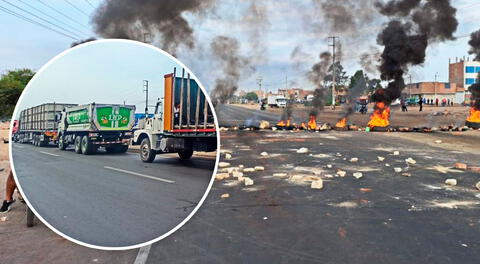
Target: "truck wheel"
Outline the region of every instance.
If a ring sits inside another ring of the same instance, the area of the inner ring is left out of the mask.
[[[92,143],[88,136],[83,136],[81,142],[81,150],[84,155],[89,155],[94,153],[95,148]]]
[[[129,146],[127,145],[121,145],[120,147],[119,145],[119,151],[117,152],[121,153],[124,153],[128,151]]]
[[[193,150],[191,149],[185,149],[187,150],[179,151],[178,154],[181,160],[187,160],[191,158],[193,154]]]
[[[152,163],[155,158],[156,154],[151,148],[150,141],[148,138],[144,138],[141,143],[140,150],[140,157],[143,162],[145,162]]]
[[[59,136],[58,142],[58,146],[59,150],[65,150],[67,147],[67,143],[66,145],[65,140],[63,136],[61,136],[63,135]]]
[[[78,135],[75,139],[74,143],[75,151],[76,153],[80,154],[82,153],[81,146],[81,137],[79,136]]]

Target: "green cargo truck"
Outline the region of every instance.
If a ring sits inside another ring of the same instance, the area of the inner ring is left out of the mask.
[[[58,127],[58,149],[63,150],[73,143],[76,153],[82,153],[86,155],[95,153],[100,146],[105,147],[106,151],[110,153],[117,153],[126,152],[133,134],[132,129],[135,121],[134,118],[135,106],[131,105],[97,104],[93,103],[89,104],[66,108],[62,113]]]

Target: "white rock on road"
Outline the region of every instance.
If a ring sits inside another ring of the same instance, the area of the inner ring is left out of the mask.
[[[408,164],[413,164],[411,165],[416,164],[416,160],[415,160],[410,157],[405,160]]]
[[[232,157],[233,156],[229,153],[226,153],[225,155],[225,159],[230,160]]]
[[[384,157],[378,156],[377,155],[377,159],[380,161],[384,161],[386,159]]]
[[[396,167],[395,166],[394,170],[397,174],[398,173],[402,172],[402,168]]]
[[[256,171],[263,171],[266,169],[262,166],[255,166],[254,169]]]
[[[312,181],[311,186],[312,189],[323,189],[323,180],[321,179],[317,179],[319,180]]]
[[[355,158],[351,158],[350,161],[351,162],[358,162],[358,158],[354,157]]]
[[[308,153],[308,148],[303,147],[299,149],[295,152],[302,154],[303,153]]]
[[[245,186],[249,186],[254,184],[254,182],[251,178],[247,177],[244,177],[244,180],[243,178]]]
[[[455,179],[447,179],[446,181],[445,179],[445,184],[452,186],[456,186],[457,184],[457,180]]]
[[[228,162],[219,162],[218,167],[223,168],[231,166],[230,165],[230,163]]]
[[[268,153],[267,152],[263,152],[259,155],[264,156],[268,156]]]
[[[354,174],[353,172],[353,177],[356,177],[354,178],[359,179],[363,177],[363,174],[360,172],[355,172]]]

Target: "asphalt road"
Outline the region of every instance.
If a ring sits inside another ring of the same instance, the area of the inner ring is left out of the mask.
[[[216,107],[216,111],[220,127],[221,126],[258,126],[260,121],[264,120],[275,123],[279,121],[281,116],[275,113],[264,111],[259,110],[248,109],[244,107],[232,105],[219,105]]]
[[[154,163],[150,164],[142,163],[136,153],[114,154],[101,153],[90,156],[76,154],[72,150],[60,151],[53,147],[38,148],[28,144],[13,143],[13,161],[19,182],[28,199],[40,215],[49,223],[64,234],[83,242],[100,246],[129,246],[148,241],[165,233],[182,221],[194,208],[206,191],[215,163],[214,157],[193,157],[190,161],[182,162],[173,154],[158,155]]]
[[[256,132],[239,131],[222,133],[223,150],[232,152],[231,166],[242,164],[246,167],[264,166],[266,170],[247,174],[256,184],[247,187],[231,178],[215,182],[207,200],[197,214],[180,230],[173,235],[153,245],[147,263],[393,263],[480,263],[480,242],[480,192],[473,187],[480,179],[480,174],[468,171],[453,171],[449,169],[456,162],[460,161],[478,165],[480,156],[459,151],[447,151],[441,148],[397,138],[391,135],[354,132],[309,133],[305,132]],[[308,180],[303,184],[291,181],[296,175],[305,180],[313,176],[322,177],[325,186],[323,190],[311,189]],[[443,182],[448,178],[458,179],[458,186],[448,187]],[[347,176],[328,178],[339,168],[347,172]],[[412,175],[407,177],[393,171],[395,166]],[[308,153],[300,154],[294,151],[302,147],[310,148]],[[362,179],[355,179],[352,174],[360,171],[364,174]],[[413,165],[407,165],[406,158],[413,158],[417,163]],[[273,176],[274,173],[287,173],[287,177]],[[219,196],[228,192],[231,198],[223,199]],[[265,150],[270,155],[262,158],[259,154]],[[348,161],[354,156],[360,160],[355,163]],[[381,163],[376,156],[386,157]],[[395,150],[401,151],[399,156],[393,155]]]

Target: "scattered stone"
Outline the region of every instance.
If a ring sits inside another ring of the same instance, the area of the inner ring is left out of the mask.
[[[377,159],[380,161],[384,161],[386,159],[384,157],[378,156],[377,155]]]
[[[416,164],[416,160],[415,160],[410,157],[405,160],[408,164],[413,164],[411,165]]]
[[[370,188],[360,188],[359,190],[363,193],[370,192],[373,190]]]
[[[455,179],[447,179],[445,182],[445,184],[452,186],[456,186],[457,184],[457,180]]]
[[[254,169],[256,171],[263,171],[266,169],[262,166],[255,166]]]
[[[247,177],[243,177],[244,182],[245,186],[249,186],[254,184],[254,182],[251,178]]]
[[[331,164],[327,164],[326,167],[328,168],[332,168],[334,166]]]
[[[221,195],[221,198],[226,199],[224,198],[229,198],[230,197],[229,193],[225,193]]]
[[[267,152],[263,152],[259,155],[264,156],[268,156],[268,153]]]
[[[230,160],[232,157],[233,156],[229,153],[226,153],[225,155],[225,159]]]
[[[245,172],[254,172],[255,170],[255,168],[246,168],[242,171]]]
[[[243,175],[243,172],[235,171],[232,173],[232,176],[236,178],[241,177],[243,177],[244,173]]]
[[[358,162],[358,158],[354,157],[355,158],[351,158],[350,161],[351,162]]]
[[[308,148],[303,147],[299,149],[295,152],[302,154],[303,153],[308,153]]]
[[[229,173],[217,173],[215,177],[216,180],[222,180],[230,177]]]
[[[360,172],[355,172],[354,174],[353,172],[353,177],[356,177],[354,178],[359,179],[363,177],[363,174]]]
[[[442,140],[435,140],[435,143],[439,144],[442,143]]]
[[[478,173],[480,173],[480,167],[469,167],[468,169],[471,171]]]
[[[400,155],[400,152],[399,151],[395,151],[394,150],[393,155]]]
[[[263,220],[267,220],[269,218],[267,217],[263,217]]]
[[[245,165],[242,164],[238,165],[238,167],[239,168],[243,169],[245,167],[243,166]]]
[[[272,131],[276,131],[277,129],[277,127],[272,127],[271,129]]]
[[[219,162],[218,167],[223,168],[231,166],[230,165],[230,163],[228,162]]]
[[[480,181],[475,184],[477,185],[475,185],[478,190],[480,190]]]
[[[385,164],[386,167],[390,167],[390,164],[388,163]]]
[[[6,222],[7,220],[7,216],[2,216],[4,217],[0,217],[0,222]]]
[[[312,189],[322,189],[323,187],[323,180],[321,179],[319,179],[315,181],[312,181],[311,186]]]
[[[402,168],[396,167],[395,166],[394,170],[397,174],[398,173],[402,172]]]
[[[337,173],[336,174],[341,177],[345,177],[346,175],[346,171],[341,170],[337,170]]]
[[[228,131],[228,128],[222,127],[220,127],[220,131]]]
[[[333,178],[334,176],[330,174],[325,174],[324,176],[327,178]]]
[[[334,156],[340,157],[343,155],[340,153],[336,153],[336,155]]]
[[[404,172],[406,173],[402,173],[402,176],[409,177],[411,177],[411,173]]]
[[[456,163],[454,164],[454,168],[462,170],[466,170],[467,168],[467,164],[458,162],[459,163]]]
[[[287,173],[274,173],[273,176],[278,177],[286,177],[287,175]]]
[[[259,128],[262,129],[268,129],[270,127],[270,123],[268,121],[262,120],[259,125]]]

